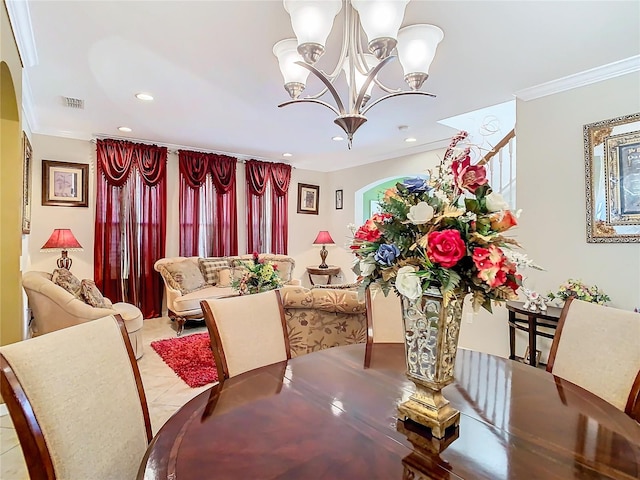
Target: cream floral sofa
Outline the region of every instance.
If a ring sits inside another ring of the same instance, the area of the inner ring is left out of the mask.
[[[177,325],[177,336],[182,333],[186,320],[203,320],[200,301],[213,298],[218,298],[237,294],[231,286],[232,279],[243,273],[242,263],[252,261],[252,254],[248,255],[204,258],[198,257],[171,257],[158,260],[154,265],[155,270],[161,274],[165,285],[165,292],[168,315]],[[292,280],[295,263],[293,258],[285,255],[265,254],[260,254],[259,258],[277,265],[277,272],[285,283],[300,283],[296,280]]]
[[[301,286],[286,285],[281,290],[281,297],[283,302],[291,349],[291,353],[293,357],[332,347],[366,342],[366,307],[364,301],[359,301],[357,291],[353,289],[329,288],[314,288],[308,289]]]

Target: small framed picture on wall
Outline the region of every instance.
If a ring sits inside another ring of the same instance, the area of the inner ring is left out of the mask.
[[[319,193],[319,186],[306,184],[298,183],[298,190],[297,213],[306,214],[311,214],[318,215]]]
[[[88,183],[89,165],[87,164],[42,160],[42,206],[61,206],[88,207]]]
[[[339,210],[343,209],[343,189],[339,189],[335,191],[335,207],[338,211]]]

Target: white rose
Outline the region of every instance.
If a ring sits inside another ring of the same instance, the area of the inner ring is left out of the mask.
[[[486,197],[486,207],[489,212],[495,212],[505,210],[509,210],[509,206],[502,196],[502,195],[496,192],[493,192]]]
[[[412,300],[416,300],[422,295],[421,280],[415,273],[414,267],[410,266],[405,266],[398,270],[395,282],[395,286],[399,293]]]
[[[360,275],[365,277],[370,275],[375,270],[375,266],[376,266],[374,262],[370,262],[366,260],[361,260],[359,264],[360,271]]]
[[[426,223],[433,218],[434,214],[434,209],[428,203],[424,202],[420,202],[416,205],[411,207],[407,217],[412,223],[417,225]]]

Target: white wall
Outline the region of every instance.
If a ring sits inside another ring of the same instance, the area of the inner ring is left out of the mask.
[[[28,239],[28,250],[22,254],[28,256],[25,260],[25,270],[38,270],[50,272],[56,267],[56,261],[60,256],[60,252],[49,251],[41,252],[40,250],[55,228],[70,228],[80,244],[84,247],[83,251],[70,251],[69,256],[73,259],[72,271],[79,278],[93,278],[93,249],[95,206],[95,145],[86,141],[34,134],[31,141],[33,150],[32,191],[32,213],[31,232]],[[42,206],[42,160],[49,160],[90,164],[89,173],[89,207],[72,207]]]
[[[73,261],[72,272],[80,278],[93,278],[93,249],[96,190],[95,144],[85,141],[42,135],[32,135],[33,161],[32,196],[32,233],[23,237],[24,253],[23,264],[25,270],[52,271],[56,266],[56,260],[60,255],[55,252],[40,252],[40,248],[46,241],[55,228],[70,228],[84,249],[80,252],[68,252]],[[305,266],[319,263],[319,249],[311,245],[319,230],[327,229],[333,207],[333,193],[326,188],[327,174],[308,170],[293,169],[289,197],[289,254],[297,260],[293,277],[305,279]],[[51,160],[90,164],[89,181],[89,207],[63,207],[41,206],[42,160]],[[168,157],[167,174],[167,235],[166,256],[178,256],[179,244],[178,215],[179,190],[177,153],[170,153]],[[319,215],[297,214],[296,209],[298,183],[306,183],[320,186],[320,196]],[[237,180],[239,239],[239,253],[246,253],[245,211],[244,166],[240,162],[237,167]]]
[[[519,227],[513,231],[529,256],[546,268],[545,272],[527,271],[528,284],[545,294],[570,277],[596,284],[612,297],[612,306],[628,309],[640,306],[640,244],[586,244],[582,126],[587,123],[640,111],[640,74],[634,74],[527,102],[517,101],[518,175],[518,206],[523,209]],[[444,152],[437,150],[328,173],[293,169],[289,198],[289,253],[297,260],[294,275],[308,285],[304,266],[319,264],[319,248],[311,245],[319,230],[329,230],[337,245],[329,248],[328,263],[342,267],[344,281],[353,281],[351,267],[353,256],[345,246],[349,239],[348,223],[360,223],[354,217],[355,191],[383,178],[424,173],[438,163]],[[95,146],[89,142],[34,135],[32,141],[34,153],[32,231],[29,247],[29,269],[53,270],[56,254],[38,252],[54,228],[70,227],[85,247],[85,252],[72,252],[74,273],[82,278],[93,278],[93,232],[95,197]],[[41,159],[91,163],[90,208],[41,207]],[[504,356],[508,355],[507,310],[503,307],[495,307],[493,315],[483,311],[475,315],[466,306],[459,346]],[[297,183],[320,185],[319,215],[296,214]],[[176,156],[170,154],[168,168],[168,225],[178,225],[178,169]],[[238,164],[238,200],[239,226],[244,224],[244,169]],[[168,228],[167,255],[176,255],[178,250],[178,228]],[[344,209],[335,210],[335,189],[343,189]],[[525,347],[525,336],[518,333],[517,354],[522,355]],[[244,228],[239,229],[239,249],[242,254],[245,248]],[[542,341],[543,359],[549,344]]]
[[[518,171],[518,204],[522,209],[520,240],[534,258],[545,268],[545,272],[532,272],[530,278],[533,285],[539,292],[551,291],[568,278],[578,278],[589,284],[597,284],[612,298],[610,305],[625,309],[631,309],[640,306],[640,244],[587,244],[586,239],[585,165],[583,150],[583,125],[590,123],[640,111],[640,72],[528,102],[517,101]]]
[[[630,310],[640,305],[640,244],[587,244],[586,237],[585,175],[582,128],[586,124],[640,111],[640,73],[625,76],[534,100],[517,102],[517,204],[522,210],[518,228],[514,233],[528,255],[546,270],[525,272],[527,285],[543,294],[555,289],[568,278],[577,278],[589,284],[598,284],[611,298],[611,306]],[[503,307],[497,307],[492,315],[482,312],[470,323],[463,319],[460,341],[461,346],[504,356],[508,355],[507,310]],[[523,355],[526,344],[525,333],[517,332],[516,354]],[[538,341],[544,362],[548,353],[550,341],[539,337]]]

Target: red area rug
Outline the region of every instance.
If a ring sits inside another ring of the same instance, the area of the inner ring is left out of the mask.
[[[199,387],[219,380],[212,352],[208,333],[199,333],[187,336],[155,341],[151,343],[151,347],[156,351],[167,365],[173,369],[180,378],[192,388]]]

